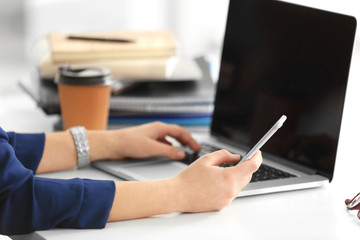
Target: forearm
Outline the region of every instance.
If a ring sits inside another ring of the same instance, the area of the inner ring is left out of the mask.
[[[77,154],[76,149],[72,135],[69,131],[58,132],[50,133],[46,134],[45,144],[44,149],[43,155],[36,173],[51,172],[77,167]],[[115,141],[113,135],[113,131],[95,131],[88,130],[86,133],[90,149],[90,161],[96,161],[101,159],[114,158],[113,149],[117,148],[121,148],[121,140]],[[118,145],[118,147],[113,147],[114,143]]]
[[[191,135],[182,128],[176,125],[170,125],[159,122],[155,122],[125,129],[108,131],[101,131],[87,130],[86,133],[90,149],[90,160],[95,161],[105,159],[122,159],[126,157],[137,158],[144,158],[154,156],[165,156],[175,160],[184,158],[185,154],[183,151],[172,147],[166,139],[167,136],[175,138],[182,144],[191,148],[195,151],[199,151],[201,147],[192,137]],[[56,133],[51,133],[46,135],[44,154],[42,158],[37,172],[47,172],[71,168],[77,166],[77,154],[74,142],[70,132],[60,132]]]
[[[77,155],[75,146],[70,132],[64,132],[58,132],[50,133],[46,134],[44,150],[40,163],[37,170],[37,173],[50,172],[75,167],[77,164]]]
[[[155,215],[164,214],[180,211],[177,195],[174,190],[173,181],[171,180],[160,180],[158,181],[143,181],[139,182],[135,181],[131,182],[118,182],[115,184],[116,188],[114,201],[109,217],[108,221],[117,221],[121,220],[141,218]]]

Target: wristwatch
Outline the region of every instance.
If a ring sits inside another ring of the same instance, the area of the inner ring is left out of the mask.
[[[90,161],[90,149],[87,138],[86,134],[86,130],[84,127],[80,126],[76,126],[69,129],[73,137],[77,153],[78,168],[81,168],[89,165]]]

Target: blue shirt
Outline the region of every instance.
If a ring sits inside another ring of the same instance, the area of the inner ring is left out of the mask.
[[[111,181],[103,181],[77,178],[68,180],[60,179],[51,179],[38,177],[34,175],[42,156],[45,140],[45,134],[19,134],[11,132],[7,133],[0,127],[0,234],[10,235],[15,234],[21,234],[39,230],[49,229],[54,227],[75,228],[103,228],[106,224],[113,201],[115,192],[115,184]]]

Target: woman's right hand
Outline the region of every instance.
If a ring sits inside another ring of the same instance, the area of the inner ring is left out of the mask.
[[[235,163],[241,158],[237,155],[234,155],[225,150],[221,150],[203,156],[195,161],[178,175],[172,178],[168,179],[153,181],[124,181],[116,182],[116,190],[112,209],[111,209],[108,221],[117,221],[127,219],[141,218],[154,215],[171,213],[176,212],[200,212],[220,210],[228,205],[250,181],[253,173],[258,169],[262,161],[261,153],[257,152],[252,158],[232,167],[225,168],[217,166],[222,163]]]
[[[217,166],[222,163],[234,163],[240,160],[240,156],[232,154],[225,150],[221,150],[202,156],[182,172],[171,180],[177,187],[177,205],[181,208],[177,211],[184,212],[196,212],[215,211],[220,210],[229,205],[232,201],[239,193],[250,181],[253,173],[258,170],[262,162],[261,151],[257,152],[251,159],[242,162],[235,166],[225,168]]]

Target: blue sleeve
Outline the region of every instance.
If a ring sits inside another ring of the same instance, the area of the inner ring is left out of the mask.
[[[7,134],[7,138],[9,143],[13,148],[15,152],[17,159],[25,166],[23,167],[30,169],[35,173],[41,159],[44,147],[45,141],[45,134],[41,133],[42,134],[22,134],[11,132],[5,133],[4,131],[2,135]]]
[[[104,181],[84,179],[74,179],[66,180],[42,178],[34,176],[32,170],[25,168],[23,164],[19,161],[13,147],[9,142],[9,137],[0,127],[0,234],[10,235],[15,234],[21,234],[39,230],[49,229],[55,227],[78,228],[103,228],[107,221],[113,201],[115,190],[115,184],[111,181]],[[26,154],[21,156],[26,163],[28,160]],[[39,156],[39,155],[31,153],[30,156]]]

